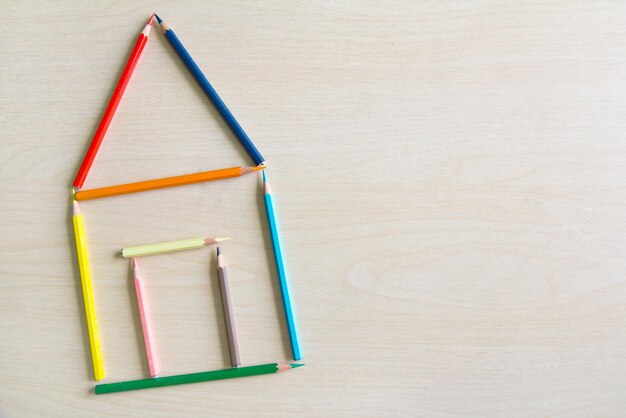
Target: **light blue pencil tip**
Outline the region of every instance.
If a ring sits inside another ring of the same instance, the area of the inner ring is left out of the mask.
[[[262,173],[263,182],[267,182],[267,179],[266,170],[263,170]]]

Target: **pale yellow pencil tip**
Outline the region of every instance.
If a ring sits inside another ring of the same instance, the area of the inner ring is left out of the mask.
[[[215,242],[218,243],[228,240],[232,239],[228,237],[224,237],[222,238],[215,238]]]

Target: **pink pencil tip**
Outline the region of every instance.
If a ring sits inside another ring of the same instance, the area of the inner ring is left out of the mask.
[[[134,280],[140,280],[141,278],[141,273],[139,268],[139,264],[136,258],[134,257],[132,258],[132,262],[133,276]]]

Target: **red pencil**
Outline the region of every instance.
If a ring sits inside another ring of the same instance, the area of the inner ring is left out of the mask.
[[[83,185],[95,158],[101,144],[129,81],[138,62],[143,50],[147,43],[154,16],[153,14],[140,34],[133,49],[102,118],[73,183],[74,187],[80,189]]]

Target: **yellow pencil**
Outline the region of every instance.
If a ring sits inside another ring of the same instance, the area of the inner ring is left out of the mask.
[[[123,248],[121,254],[123,258],[130,258],[165,253],[170,252],[187,250],[199,248],[218,243],[229,239],[231,238],[195,238],[191,239],[187,239],[137,246]]]
[[[77,257],[79,265],[85,312],[92,358],[93,363],[94,377],[96,381],[102,380],[105,376],[98,330],[91,278],[86,244],[85,231],[82,213],[76,200],[73,200],[73,222],[76,245]]]

